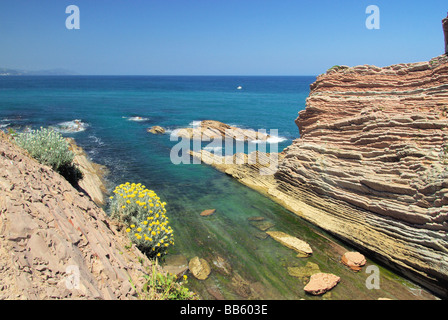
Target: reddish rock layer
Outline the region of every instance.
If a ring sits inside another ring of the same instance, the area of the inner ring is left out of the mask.
[[[427,62],[395,65],[383,68],[364,66],[334,69],[318,77],[312,85],[306,108],[296,120],[301,136],[289,147],[276,175],[278,186],[271,192],[294,207],[293,202],[298,201],[309,205],[312,209],[298,205],[295,211],[307,219],[363,248],[373,252],[408,274],[420,274],[420,281],[443,295],[447,295],[448,271],[448,119],[448,60],[445,55]]]

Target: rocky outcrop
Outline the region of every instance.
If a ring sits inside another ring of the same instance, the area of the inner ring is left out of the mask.
[[[0,130],[0,299],[137,299],[137,294],[132,285],[143,283],[143,275],[147,273],[145,268],[151,265],[150,261],[133,246],[129,248],[129,239],[86,194],[76,190],[61,176],[49,167],[40,164],[11,142]]]
[[[69,149],[74,153],[74,157],[73,162],[81,171],[83,175],[82,179],[78,181],[78,186],[83,190],[84,190],[97,205],[101,206],[105,205],[105,196],[107,192],[106,183],[104,179],[107,173],[107,169],[106,167],[90,161],[87,155],[82,148],[81,148],[76,144],[75,140],[71,138],[67,138],[69,145]]]
[[[178,129],[173,132],[173,135],[190,139],[201,139],[205,141],[212,140],[218,138],[240,140],[244,141],[267,140],[269,137],[269,135],[264,133],[249,129],[245,129],[234,127],[218,121],[212,120],[202,120],[199,126],[191,128],[184,128]]]
[[[238,165],[218,162],[216,157],[204,150],[192,155],[237,179],[242,183],[266,195],[301,217],[343,239],[393,267],[443,297],[448,297],[448,56],[440,56],[427,62],[399,64],[381,68],[369,65],[341,68],[333,68],[319,77],[311,86],[305,110],[300,112],[296,122],[300,132],[300,138],[278,155],[278,171],[273,175],[260,175],[261,163]],[[248,157],[245,155],[233,155],[234,159]]]
[[[154,126],[152,127],[147,129],[147,132],[155,134],[164,134],[166,131],[163,127],[159,126]]]

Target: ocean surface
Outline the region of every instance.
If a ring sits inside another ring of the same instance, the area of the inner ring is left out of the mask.
[[[341,250],[351,250],[350,246],[341,242],[296,216],[263,196],[204,164],[172,164],[169,151],[181,140],[173,139],[172,133],[175,129],[196,126],[200,120],[216,120],[242,128],[279,130],[272,142],[278,142],[279,152],[300,135],[294,122],[299,111],[304,109],[310,86],[315,77],[151,76],[66,76],[0,77],[0,129],[21,131],[50,126],[75,139],[94,161],[107,166],[109,170],[108,181],[110,189],[123,182],[140,182],[156,192],[163,202],[167,202],[167,211],[175,237],[175,244],[167,256],[183,255],[188,259],[198,256],[207,259],[213,269],[209,278],[203,282],[189,276],[189,286],[204,299],[222,298],[227,299],[365,299],[411,297],[419,297],[420,288],[369,258],[367,263],[379,265],[384,286],[382,290],[368,290],[365,284],[369,275],[362,272],[354,273],[339,263]],[[304,267],[310,262],[318,264],[322,272],[333,272],[343,279],[337,287],[323,297],[308,296],[303,292],[304,280],[290,275],[288,268]],[[273,225],[272,230],[283,231],[309,242],[315,251],[310,258],[298,258],[293,251],[268,238],[250,221],[250,217],[262,217]],[[165,135],[154,135],[145,131],[154,124],[168,129]],[[216,213],[208,218],[199,216],[202,210],[216,208]],[[225,260],[231,268],[225,272],[214,265]],[[81,130],[72,133],[74,127]]]

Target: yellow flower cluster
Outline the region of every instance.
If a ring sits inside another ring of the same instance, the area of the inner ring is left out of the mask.
[[[112,217],[119,219],[129,226],[126,231],[130,236],[131,240],[143,251],[147,253],[150,257],[157,256],[164,254],[168,246],[174,244],[173,231],[169,225],[169,221],[166,215],[166,202],[161,202],[155,191],[147,189],[144,185],[127,182],[116,187],[113,192],[115,195],[111,197]]]

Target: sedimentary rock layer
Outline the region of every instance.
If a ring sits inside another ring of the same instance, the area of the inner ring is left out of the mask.
[[[199,126],[192,128],[184,128],[178,129],[173,132],[173,135],[190,139],[195,139],[207,141],[211,139],[221,138],[224,139],[232,139],[245,141],[266,140],[270,137],[265,133],[256,131],[249,129],[245,129],[234,127],[224,123],[218,121],[212,120],[202,120]]]
[[[209,153],[205,151],[193,155],[234,177],[242,183],[267,195],[293,212],[384,261],[441,296],[448,297],[448,68],[448,57],[440,56],[428,62],[401,64],[380,68],[373,66],[337,67],[318,77],[311,87],[305,110],[300,112],[296,122],[300,131],[300,138],[296,140],[278,156],[278,170],[275,175],[267,176],[259,174],[261,168],[266,167],[258,163],[241,165],[221,164]],[[234,155],[235,160],[248,156]]]
[[[289,147],[276,175],[279,184],[277,190],[286,196],[310,205],[315,210],[299,210],[300,215],[359,246],[367,249],[406,271],[421,275],[422,281],[441,294],[447,295],[448,271],[448,119],[448,60],[445,55],[427,62],[395,65],[383,68],[364,66],[334,70],[318,77],[312,85],[306,108],[296,120],[301,136]]]
[[[151,262],[134,247],[129,248],[129,239],[86,194],[77,191],[61,176],[49,167],[40,164],[11,142],[7,136],[0,130],[0,299],[134,299],[138,296],[131,284],[143,283],[142,276],[146,273],[145,266],[151,266]]]

